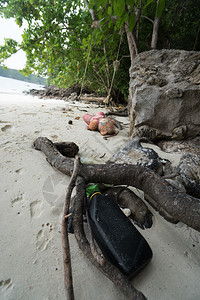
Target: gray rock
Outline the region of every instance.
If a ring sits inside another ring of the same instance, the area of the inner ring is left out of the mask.
[[[163,161],[153,149],[147,147],[143,147],[141,146],[141,142],[147,142],[147,140],[142,138],[135,137],[127,142],[123,147],[118,150],[108,162],[110,163],[112,162],[120,164],[128,164],[139,165],[150,169],[156,172],[157,174],[162,175],[163,173]]]
[[[133,65],[130,70],[130,136],[143,136],[152,140],[156,140],[165,138],[172,139],[183,139],[200,135],[200,52],[176,50],[153,50],[139,54],[136,58]]]
[[[185,188],[187,193],[195,197],[200,198],[200,160],[199,156],[193,153],[187,153],[183,155],[182,156],[178,165],[177,169],[180,175],[181,180]]]

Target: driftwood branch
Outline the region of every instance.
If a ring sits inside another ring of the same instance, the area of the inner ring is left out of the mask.
[[[73,172],[74,166],[73,160],[69,158],[62,155],[58,150],[55,144],[48,139],[44,137],[40,137],[36,139],[37,140],[33,143],[33,147],[34,145],[35,149],[40,150],[46,155],[47,159],[47,160],[50,164],[61,172],[69,176],[71,176]]]
[[[74,187],[75,185],[76,178],[78,173],[79,159],[80,158],[76,157],[74,165],[74,170],[68,186],[65,200],[63,209],[62,226],[62,238],[63,254],[64,274],[64,280],[66,295],[68,300],[73,300],[74,298],[73,285],[72,276],[71,263],[70,250],[68,236],[67,225],[68,221],[66,217],[67,216],[69,215],[69,211],[71,195]]]
[[[65,283],[66,290],[68,299],[74,300],[71,268],[71,264],[67,231],[66,215],[68,215],[69,209],[69,199],[70,199],[72,190],[74,186],[74,181],[77,175],[76,184],[76,200],[73,206],[73,226],[75,237],[78,243],[79,247],[83,252],[83,253],[90,261],[93,264],[117,286],[118,286],[127,297],[128,299],[135,300],[145,300],[146,298],[141,292],[134,288],[126,276],[121,273],[116,267],[109,263],[109,262],[97,259],[96,255],[93,255],[90,245],[85,235],[83,228],[83,218],[84,200],[86,192],[85,189],[85,178],[81,176],[77,176],[79,168],[83,165],[80,164],[78,169],[75,164],[74,172],[73,170],[73,160],[62,156],[59,152],[55,144],[46,138],[38,138],[34,143],[34,147],[39,150],[43,151],[47,157],[50,164],[60,170],[64,173],[68,175],[72,176],[70,182],[67,192],[65,205],[64,205],[62,226],[63,232],[62,236],[63,238],[63,255],[64,261]],[[62,165],[64,165],[67,169],[63,168]]]
[[[118,286],[127,297],[128,299],[133,300],[144,300],[147,298],[143,294],[134,288],[125,275],[124,275],[115,267],[108,262],[104,264],[100,264],[95,258],[92,254],[90,246],[83,229],[83,206],[85,194],[85,182],[84,177],[78,176],[76,182],[76,200],[73,207],[73,223],[74,233],[79,246],[83,253],[90,261],[94,265],[106,276]]]
[[[104,193],[109,196],[122,208],[129,208],[131,215],[130,213],[130,217],[141,229],[150,228],[152,225],[152,215],[145,203],[132,191],[126,187],[122,186],[118,186],[116,187],[112,187],[105,191]]]
[[[127,107],[123,107],[125,108],[119,109],[116,111],[111,110],[106,113],[106,116],[115,115],[117,116],[128,117],[128,111]]]
[[[71,178],[67,191],[66,199],[63,211],[62,230],[65,285],[68,299],[74,300],[69,244],[67,230],[67,220],[66,216],[69,212],[69,207],[71,195],[74,186],[76,185],[76,200],[73,206],[73,226],[75,237],[80,248],[85,256],[105,275],[119,287],[128,299],[137,300],[142,300],[146,299],[142,293],[133,287],[128,278],[124,275],[114,266],[107,261],[102,264],[92,253],[90,245],[85,235],[83,227],[83,216],[85,193],[85,185],[90,182],[97,183],[104,183],[118,185],[128,185],[133,186],[144,191],[144,193],[153,199],[157,206],[169,213],[169,215],[197,230],[200,231],[200,200],[181,192],[172,186],[166,181],[148,169],[140,166],[121,164],[108,164],[92,165],[80,164],[76,157],[74,164],[74,159],[63,156],[60,152],[59,145],[52,143],[48,138],[40,137],[34,143],[35,148],[42,151],[47,157],[48,162],[54,167],[65,174],[72,177]],[[125,205],[124,200],[127,196],[123,197],[123,190],[119,190],[122,198],[120,201]],[[133,197],[129,192],[128,197]],[[132,210],[134,213],[135,209],[133,206]],[[73,146],[74,150],[78,148]]]
[[[92,165],[80,164],[79,174],[84,180],[86,184],[90,182],[97,183],[101,182],[104,183],[122,185],[129,185],[137,188],[143,191],[157,203],[157,207],[161,207],[173,217],[200,232],[200,200],[194,197],[188,195],[178,190],[160,177],[148,169],[140,166],[121,164],[108,164]],[[47,157],[49,163],[60,171],[69,176],[71,176],[73,171],[73,160],[69,158],[62,156],[52,142],[46,138],[38,138],[34,143],[35,148],[42,151]]]

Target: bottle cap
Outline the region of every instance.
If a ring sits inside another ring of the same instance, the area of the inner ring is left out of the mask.
[[[90,195],[89,200],[91,200],[93,196],[97,194],[102,194],[98,191],[97,191],[95,192],[94,192]]]

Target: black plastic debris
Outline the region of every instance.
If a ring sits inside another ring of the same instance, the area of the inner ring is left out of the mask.
[[[151,259],[153,255],[152,251],[148,243],[131,222],[124,214],[116,203],[109,197],[96,192],[90,195],[89,210],[89,219],[93,235],[98,245],[105,257],[123,273],[129,277],[135,276]]]
[[[72,210],[73,212],[73,207],[70,207],[69,212],[69,214],[71,214],[68,218],[67,229],[68,233],[74,234],[73,223],[73,215]],[[85,212],[83,215],[83,222],[87,223],[87,220]]]

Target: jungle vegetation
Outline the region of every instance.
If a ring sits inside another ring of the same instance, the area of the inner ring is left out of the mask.
[[[99,93],[107,95],[112,85],[112,94],[117,98],[128,96],[129,76],[130,63],[134,63],[134,58],[138,53],[152,49],[160,49],[164,48],[171,49],[200,50],[200,0],[182,0],[178,1],[166,0],[72,0],[65,1],[61,0],[6,0],[0,0],[0,16],[7,18],[14,18],[20,27],[25,20],[28,24],[22,35],[23,39],[21,44],[11,39],[5,39],[5,44],[0,46],[0,63],[3,67],[4,60],[21,49],[26,52],[27,62],[22,72],[24,75],[35,74],[47,78],[48,84],[66,88],[76,84],[82,84]]]

